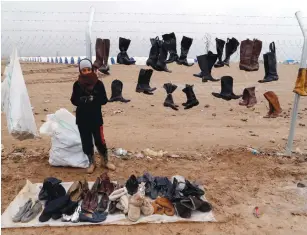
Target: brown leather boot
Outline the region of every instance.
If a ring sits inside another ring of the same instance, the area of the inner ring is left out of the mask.
[[[249,94],[247,88],[245,88],[243,92],[243,96],[242,99],[239,103],[239,105],[243,106],[247,106],[248,104],[249,98]]]
[[[109,54],[110,50],[110,40],[108,39],[103,39],[103,63],[101,67],[100,66],[99,71],[103,73],[108,75],[109,73],[109,69],[110,69],[108,65]]]
[[[96,51],[96,59],[93,65],[95,68],[99,69],[103,64],[104,55],[103,57],[104,51],[104,44],[102,39],[101,38],[97,38],[96,41],[95,49]]]
[[[259,61],[258,63],[259,56],[261,52],[262,48],[262,41],[258,40],[259,39],[254,39],[253,44],[253,49],[252,54],[250,67],[251,71],[258,71],[259,69]]]
[[[267,115],[263,117],[268,118],[275,118],[279,116],[281,114],[282,110],[280,106],[280,104],[277,96],[273,91],[269,91],[265,93],[264,92],[264,97],[268,100],[270,108],[270,109]]]
[[[253,51],[253,41],[252,41],[248,39],[242,41],[240,45],[240,62],[239,66],[240,70],[244,70],[249,71],[251,62],[251,59]]]
[[[307,69],[303,68],[300,68],[298,74],[298,76],[296,82],[295,87],[293,91],[299,95],[303,96],[307,96]]]
[[[257,99],[255,93],[255,87],[250,87],[245,89],[247,90],[247,91],[249,95],[248,101],[247,108],[250,108],[257,104]]]

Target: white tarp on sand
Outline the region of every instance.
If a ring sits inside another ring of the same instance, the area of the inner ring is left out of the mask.
[[[38,221],[38,216],[30,222],[26,223],[16,223],[12,222],[12,218],[18,211],[20,206],[23,206],[28,199],[36,200],[38,196],[40,190],[42,186],[42,183],[33,184],[28,180],[24,187],[10,204],[1,217],[1,224],[2,228],[34,227],[51,226],[72,226],[89,225],[93,225],[90,223],[79,223],[63,222],[60,220],[54,220],[50,219],[48,222],[42,223]],[[106,220],[98,225],[108,225],[112,224],[121,225],[131,225],[139,223],[167,223],[183,221],[192,222],[214,222],[216,221],[212,212],[207,213],[203,213],[195,211],[190,219],[184,219],[177,216],[155,215],[141,217],[138,222],[135,223],[130,221],[126,218],[124,214],[120,214],[108,215]],[[72,183],[73,182],[64,182],[62,184],[67,191]],[[93,184],[93,182],[89,182],[90,188]],[[206,200],[205,198],[202,199]]]

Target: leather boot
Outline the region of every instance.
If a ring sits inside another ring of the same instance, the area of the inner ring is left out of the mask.
[[[108,65],[109,54],[110,50],[110,40],[108,39],[103,39],[103,63],[102,65],[98,70],[102,73],[109,75],[109,71],[110,69]]]
[[[202,82],[212,81],[213,82],[219,81],[221,79],[217,79],[213,78],[211,74],[212,68],[215,63],[217,59],[217,55],[212,53],[213,52],[209,51],[208,54],[199,56],[197,57],[199,68],[200,66],[201,72],[198,74],[193,74],[194,76],[202,78]]]
[[[127,51],[129,47],[131,40],[120,37],[119,40],[119,48],[120,52],[117,57],[117,63],[121,64],[130,65],[135,64],[135,61],[130,60],[129,55],[128,57]]]
[[[258,60],[262,49],[262,41],[258,40],[259,39],[254,39],[253,44],[253,48],[251,60],[251,71],[258,71],[259,69],[259,64]],[[275,57],[275,61],[276,63],[276,59]],[[275,68],[276,70],[276,66],[275,64]]]
[[[158,60],[159,52],[159,48],[158,41],[159,43],[159,38],[158,36],[155,38],[151,38],[150,41],[152,46],[150,50],[149,57],[146,62],[147,67],[148,66],[151,66],[154,70],[156,67],[157,62]]]
[[[250,71],[251,59],[253,51],[253,41],[247,39],[243,41],[242,40],[240,47],[240,62],[239,66],[240,70]]]
[[[193,86],[195,85],[190,85],[186,84],[186,86],[182,91],[186,94],[187,100],[187,101],[188,102],[181,104],[186,107],[183,109],[189,109],[193,107],[198,105],[199,103],[199,102],[196,98],[195,94],[193,90]]]
[[[264,63],[265,75],[263,80],[260,80],[257,82],[262,83],[276,81],[279,79],[277,72],[277,64],[275,47],[275,43],[273,42],[271,42],[269,48],[270,46],[270,52],[266,53],[263,55]]]
[[[169,45],[165,42],[160,40],[158,43],[159,47],[159,53],[158,60],[156,65],[155,70],[159,71],[163,71],[171,73],[172,71],[169,70],[166,65],[166,62],[165,62],[167,58],[167,52],[169,49]]]
[[[164,62],[169,63],[170,63],[174,62],[178,60],[177,48],[176,41],[176,37],[174,31],[173,33],[167,34],[162,35],[162,37],[165,43],[169,45],[167,46],[168,50],[169,54],[170,52],[169,59]]]
[[[223,65],[229,66],[230,56],[236,52],[238,47],[240,44],[237,39],[233,38],[229,39],[228,37],[227,40],[225,52],[226,56],[223,62],[225,64]]]
[[[255,93],[255,87],[248,87],[250,88],[245,88],[243,92],[243,100],[239,102],[239,105],[246,106],[248,107],[246,108],[250,108],[253,107],[256,103],[257,105],[257,99]]]
[[[97,38],[96,41],[95,49],[96,51],[96,59],[94,63],[93,62],[93,67],[96,67],[94,68],[99,69],[103,64],[103,55],[104,49],[103,40],[101,38]]]
[[[223,60],[222,62],[222,58],[225,42],[225,41],[221,39],[216,38],[215,41],[216,39],[216,48],[218,57],[218,61],[217,62],[214,66],[216,68],[223,67],[224,65]]]
[[[166,107],[169,107],[175,110],[179,110],[178,109],[179,106],[175,104],[174,103],[173,99],[172,94],[177,88],[177,86],[173,84],[169,83],[165,83],[163,86],[163,87],[166,91],[167,92],[167,96],[165,100],[163,105]]]
[[[94,156],[93,154],[89,154],[88,156],[87,154],[89,161],[89,167],[87,168],[87,172],[88,174],[92,174],[93,173],[95,169],[95,165]]]
[[[138,80],[136,88],[136,92],[141,93],[141,92],[145,94],[152,95],[154,94],[152,92],[157,88],[151,88],[149,85],[150,79],[152,75],[153,71],[152,69],[147,69],[149,70],[144,69],[140,69]]]
[[[188,53],[193,41],[193,39],[185,36],[183,36],[181,43],[181,54],[177,62],[177,64],[182,65],[188,66],[192,66],[195,64],[193,63],[188,63],[187,58]]]
[[[157,88],[155,87],[151,88],[150,86],[150,82],[153,72],[153,70],[151,69],[147,69],[145,75],[144,83],[144,87],[147,91],[152,92],[156,90]]]
[[[268,100],[270,108],[269,112],[268,113],[264,118],[275,118],[279,116],[281,114],[282,110],[280,106],[280,104],[277,96],[273,91],[269,91],[265,93],[264,92],[264,97]]]
[[[106,168],[113,171],[116,169],[114,165],[113,164],[109,162],[108,156],[108,152],[106,144],[104,144],[104,148],[103,152],[99,152],[99,153],[101,157],[101,167]]]
[[[111,88],[112,94],[110,100],[109,98],[109,102],[112,102],[117,101],[125,103],[130,102],[130,100],[124,99],[122,95],[123,85],[123,83],[119,80],[114,80],[112,83]]]
[[[293,91],[294,92],[301,96],[307,96],[307,69],[303,68],[300,68],[298,74],[298,76],[296,82],[295,87]]]
[[[221,92],[219,93],[212,92],[212,95],[218,98],[221,98],[228,101],[232,99],[238,99],[242,96],[240,95],[235,95],[233,92],[233,78],[230,76],[223,76],[221,79]]]

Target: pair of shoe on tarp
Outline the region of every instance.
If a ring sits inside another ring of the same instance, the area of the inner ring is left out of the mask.
[[[19,210],[16,215],[12,218],[12,221],[16,223],[19,222],[26,223],[34,219],[42,210],[42,205],[40,201],[38,200],[35,201],[34,206],[32,200],[33,199],[29,199],[23,206],[19,208]]]

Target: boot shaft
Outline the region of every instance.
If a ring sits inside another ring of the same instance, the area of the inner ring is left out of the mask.
[[[257,71],[259,68],[259,64],[258,60],[262,49],[262,41],[258,40],[259,39],[254,39],[253,44],[253,48],[251,60],[251,66],[253,71]]]
[[[177,89],[177,85],[170,83],[165,83],[163,86],[164,89],[166,90],[167,94],[171,94],[172,93]]]
[[[93,62],[93,67],[97,68],[98,69],[103,65],[104,59],[104,43],[102,39],[101,38],[97,38],[96,41],[95,47],[96,55],[96,59],[94,63]]]
[[[104,63],[102,64],[106,66],[108,65],[108,61],[110,50],[110,40],[108,39],[103,39],[104,52],[103,57],[104,58],[103,61]]]
[[[147,70],[145,69],[140,69],[139,76],[138,75],[138,80],[137,84],[146,84],[146,78]]]
[[[124,38],[120,37],[119,40],[119,48],[120,52],[126,52],[128,49],[131,42],[131,40],[129,39]]]
[[[225,41],[217,38],[215,39],[216,41],[216,48],[219,61],[222,61],[223,50],[224,50]]]
[[[186,86],[182,91],[186,94],[187,100],[188,103],[190,101],[196,99],[196,97],[193,89],[193,85],[186,85]]]
[[[123,95],[122,94],[123,83],[119,80],[114,80],[111,85],[111,93],[112,91],[111,97],[115,97]]]
[[[233,78],[230,76],[223,76],[221,79],[221,92],[220,94],[224,96],[231,96],[233,93]]]
[[[208,54],[203,55],[199,56],[197,56],[198,65],[199,65],[201,72],[202,70],[203,76],[205,76],[212,73],[211,72],[212,68],[216,61],[218,56],[210,51],[209,50]]]
[[[246,67],[250,66],[251,62],[251,59],[253,51],[253,41],[252,41],[248,39],[243,41],[242,40],[240,47],[240,65],[242,65]]]

